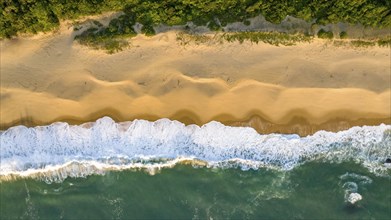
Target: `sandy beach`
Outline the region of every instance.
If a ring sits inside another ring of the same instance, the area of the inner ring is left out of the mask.
[[[176,38],[177,32],[171,31],[159,34],[153,37],[138,36],[131,40],[131,47],[113,55],[79,45],[73,41],[74,34],[72,28],[63,27],[56,33],[1,41],[1,89],[0,123],[1,129],[20,124],[30,126],[47,124],[57,121],[64,121],[75,124],[91,121],[106,115],[118,121],[138,119],[156,120],[160,118],[170,118],[189,124],[193,123],[201,125],[214,119],[228,125],[251,126],[261,133],[279,132],[306,135],[322,129],[335,131],[345,129],[357,125],[374,125],[382,123],[391,124],[391,91],[390,48],[373,47],[365,48],[337,47],[325,40],[316,39],[310,43],[300,43],[294,46],[274,46],[266,44],[236,43],[217,43],[180,45]]]

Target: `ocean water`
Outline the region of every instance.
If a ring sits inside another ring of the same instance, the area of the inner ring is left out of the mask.
[[[391,215],[391,164],[386,162],[391,156],[391,125],[355,127],[337,133],[321,131],[306,137],[277,134],[262,135],[249,128],[225,126],[217,122],[212,122],[200,127],[194,125],[186,126],[179,122],[164,119],[153,122],[138,120],[131,122],[115,123],[112,119],[105,117],[96,122],[73,127],[65,123],[55,123],[51,125],[32,128],[18,126],[0,132],[0,185],[1,189],[0,204],[0,219],[127,219],[132,218],[179,219],[388,219]]]

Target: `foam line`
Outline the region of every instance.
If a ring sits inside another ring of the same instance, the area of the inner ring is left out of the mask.
[[[32,176],[37,175],[46,177],[52,175],[55,181],[60,181],[69,176],[75,177],[101,173],[107,170],[117,170],[133,168],[153,168],[169,167],[184,161],[201,161],[205,165],[211,167],[239,167],[243,169],[257,169],[261,167],[275,168],[281,170],[290,170],[303,163],[316,159],[335,162],[353,160],[377,174],[387,173],[390,167],[383,163],[391,154],[391,126],[387,125],[356,127],[336,133],[323,131],[319,131],[313,135],[301,138],[297,135],[270,134],[266,135],[258,134],[254,129],[246,127],[230,127],[214,121],[200,127],[196,125],[186,126],[180,122],[163,119],[153,122],[142,120],[136,120],[129,122],[115,123],[110,117],[103,117],[95,122],[77,126],[73,126],[60,122],[49,125],[30,128],[18,126],[0,132],[1,142],[0,161],[0,175],[3,179],[9,176]]]

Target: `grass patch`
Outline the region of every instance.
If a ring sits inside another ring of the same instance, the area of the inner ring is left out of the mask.
[[[345,47],[350,45],[351,44],[347,41],[339,40],[334,40],[333,42],[333,46],[340,47]]]
[[[333,45],[338,47],[339,46],[350,46],[359,48],[360,47],[364,47],[364,48],[377,46],[382,47],[391,47],[391,37],[385,37],[387,38],[382,38],[375,40],[376,39],[370,40],[365,40],[361,39],[355,40],[335,40],[333,41]]]
[[[352,46],[357,47],[371,47],[376,46],[376,42],[374,41],[357,40],[356,40],[353,40],[350,42]]]
[[[181,32],[177,34],[177,41],[179,41],[181,45],[187,45],[191,43],[199,44],[212,43],[235,42],[243,43],[246,42],[257,43],[261,42],[277,46],[283,45],[286,46],[290,46],[294,45],[299,42],[310,42],[312,39],[312,37],[301,34],[295,34],[295,35],[283,33],[273,32],[246,32],[224,33],[218,33],[213,36],[207,35],[202,35],[190,34],[185,32]]]
[[[237,33],[228,34],[224,34],[223,37],[226,41],[230,42],[234,42],[236,41],[240,43],[247,41],[258,44],[260,42],[261,42],[277,46],[282,45],[287,46],[291,46],[297,44],[295,43],[304,42],[310,42],[312,39],[312,37],[301,34],[291,34],[275,32],[235,32]]]
[[[204,35],[194,34],[190,34],[186,32],[179,32],[176,36],[176,40],[182,45],[184,46],[189,44],[191,43],[195,43],[196,45],[208,43],[213,42],[215,39],[215,37]]]
[[[377,41],[378,46],[383,47],[391,47],[391,37],[386,37],[388,38],[380,39]]]

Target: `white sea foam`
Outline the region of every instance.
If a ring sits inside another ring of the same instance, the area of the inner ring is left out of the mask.
[[[173,166],[177,163],[191,160],[195,164],[201,164],[211,167],[239,167],[245,170],[265,167],[283,170],[289,170],[305,162],[317,159],[334,162],[353,160],[367,167],[373,172],[380,174],[386,172],[390,167],[383,164],[386,159],[391,156],[391,126],[387,125],[356,127],[336,133],[320,131],[311,136],[301,137],[294,135],[271,134],[261,135],[251,128],[226,126],[218,122],[211,122],[200,127],[195,125],[186,126],[180,122],[163,119],[153,122],[142,120],[136,120],[131,122],[115,123],[110,117],[104,117],[93,123],[77,126],[72,126],[65,123],[55,123],[51,125],[29,128],[22,126],[17,126],[0,132],[0,177],[5,178],[9,176],[38,176],[49,181],[60,181],[69,176],[76,177],[102,173],[106,170],[117,170],[133,168],[153,170]]]
[[[362,196],[358,193],[352,193],[350,194],[349,194],[347,198],[347,202],[350,202],[348,203],[354,204],[359,201],[362,200]]]
[[[347,172],[339,177],[340,180],[344,182],[342,186],[342,189],[343,187],[345,193],[344,198],[345,196],[345,202],[352,204],[354,204],[359,201],[363,199],[362,195],[358,193],[359,187],[360,185],[360,188],[365,187],[373,182],[372,179],[366,176],[360,175],[355,173],[351,173]]]

